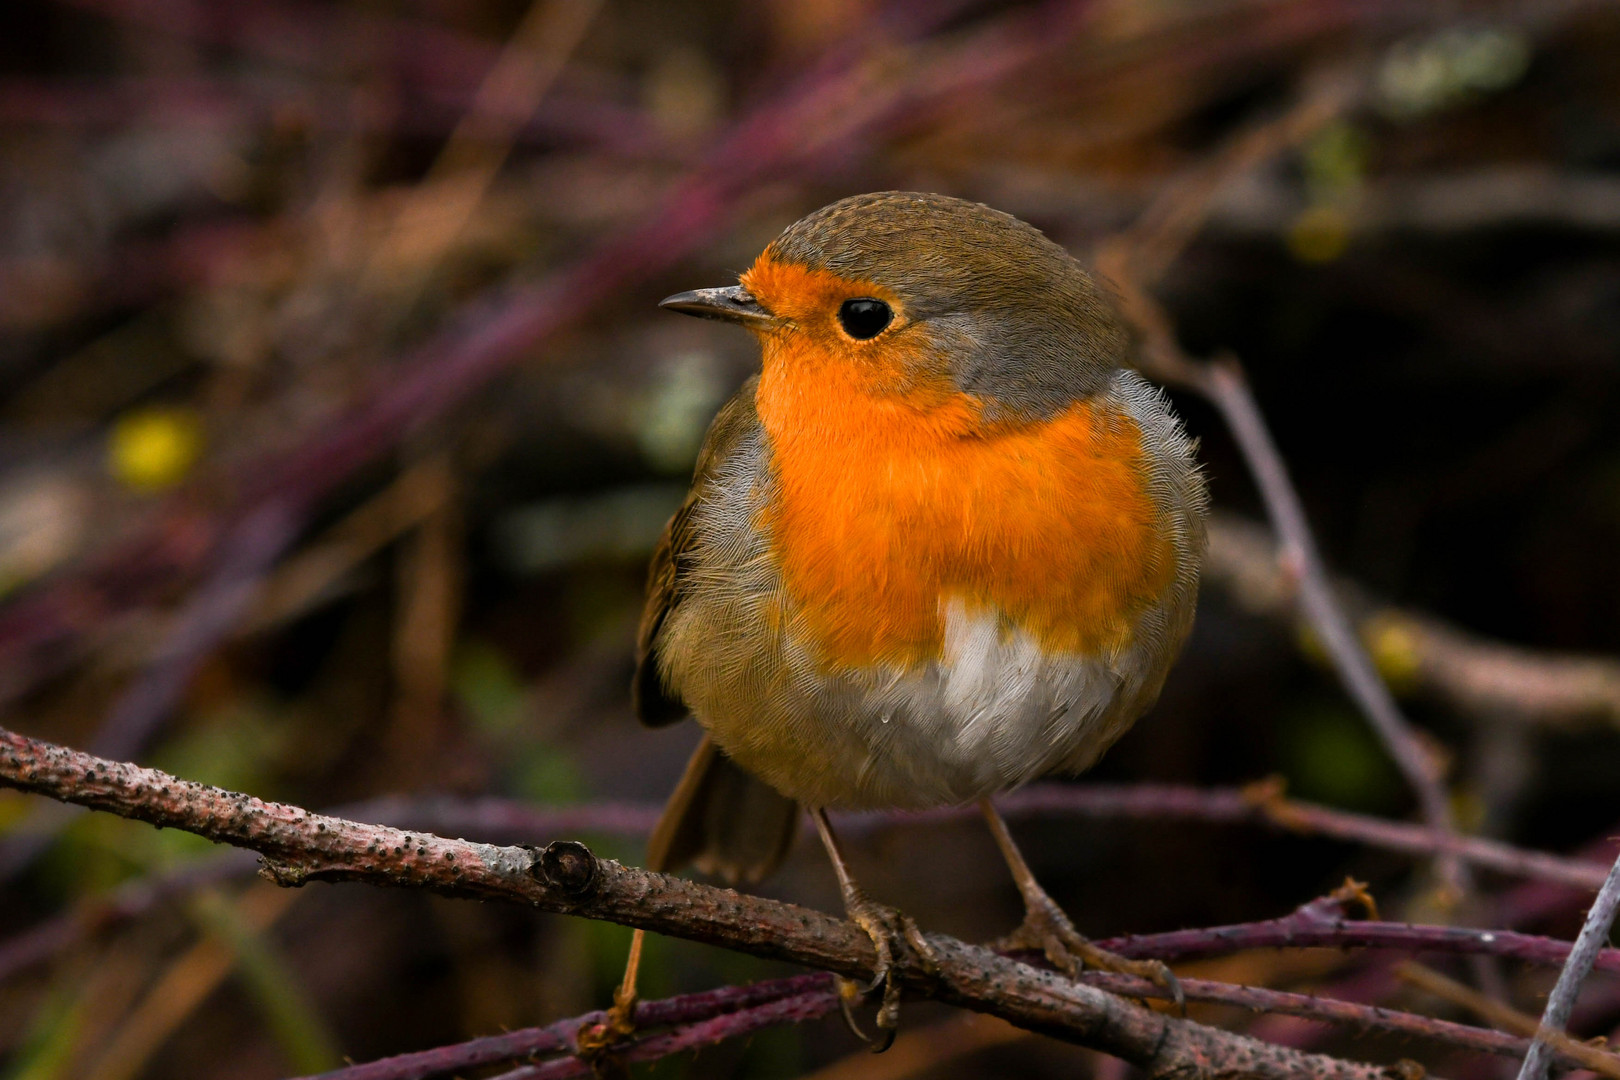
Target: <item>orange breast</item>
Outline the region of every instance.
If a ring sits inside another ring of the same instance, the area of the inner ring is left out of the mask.
[[[940,657],[946,605],[958,599],[972,612],[995,611],[1052,650],[1088,654],[1125,645],[1137,614],[1158,597],[1175,576],[1173,550],[1158,532],[1156,512],[1145,483],[1140,432],[1131,417],[1108,403],[1082,403],[1044,423],[1016,428],[985,425],[976,400],[944,387],[907,395],[874,392],[870,373],[808,353],[813,344],[790,335],[769,335],[756,406],[774,452],[775,496],[766,520],[786,588],[803,612],[828,664],[857,666],[882,661],[908,666]]]

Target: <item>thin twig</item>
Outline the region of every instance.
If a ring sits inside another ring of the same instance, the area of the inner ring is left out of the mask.
[[[1603,951],[1620,905],[1620,859],[1617,859],[1590,910],[1546,1005],[1533,1045],[1520,1071],[1518,1080],[1545,1080],[1551,1054],[1550,1034],[1563,1034],[1582,985]]]
[[[1285,798],[1278,783],[1267,781],[1241,789],[1204,789],[1187,786],[1150,784],[1108,785],[1104,784],[1038,785],[1002,798],[997,805],[1013,815],[1084,813],[1099,816],[1114,815],[1147,819],[1180,818],[1213,822],[1266,824],[1302,835],[1321,835],[1418,856],[1453,855],[1477,866],[1505,874],[1555,881],[1585,889],[1597,889],[1602,883],[1606,864],[1523,849],[1484,838],[1466,837],[1435,828],[1373,817]],[[941,811],[917,815],[928,820]]]
[[[1396,968],[1397,975],[1405,982],[1476,1013],[1499,1027],[1528,1036],[1537,1033],[1538,1027],[1535,1019],[1462,983],[1415,962],[1404,962]],[[1542,1033],[1549,1037],[1549,1053],[1555,1052],[1603,1075],[1620,1078],[1620,1055],[1578,1041],[1561,1031],[1548,1032],[1542,1029]]]
[[[836,993],[823,990],[806,993],[688,1025],[676,1030],[644,1037],[628,1044],[617,1056],[626,1063],[650,1061],[756,1032],[772,1026],[818,1019],[834,1010],[838,1004]],[[570,1056],[539,1064],[524,1066],[500,1075],[494,1080],[562,1080],[596,1075],[594,1064],[578,1057]]]
[[[1125,955],[1172,961],[1229,954],[1253,948],[1311,947],[1347,948],[1356,947],[1399,949],[1410,953],[1439,952],[1492,956],[1551,966],[1565,963],[1572,947],[1568,942],[1510,931],[1382,922],[1377,919],[1374,903],[1364,885],[1348,878],[1343,886],[1328,895],[1311,900],[1284,917],[1232,925],[1108,939],[1098,944]],[[1606,971],[1620,974],[1620,950],[1600,948],[1591,959]],[[1370,919],[1352,920],[1349,916],[1356,907],[1364,907]]]
[[[1235,1006],[1263,1013],[1288,1016],[1393,1035],[1421,1038],[1476,1052],[1518,1058],[1526,1052],[1528,1039],[1388,1008],[1331,999],[1308,994],[1231,984],[1195,978],[1179,979],[1188,1001]],[[1143,978],[1102,972],[1083,972],[1081,980],[1115,993],[1164,999],[1166,992]]]
[[[1280,538],[1279,562],[1298,580],[1300,605],[1351,696],[1364,712],[1418,796],[1425,820],[1435,829],[1454,829],[1449,803],[1435,766],[1367,653],[1332,588],[1326,568],[1293,483],[1239,365],[1231,358],[1210,363],[1201,373],[1199,388],[1217,406],[1243,453]],[[1445,882],[1460,896],[1465,885],[1461,861],[1448,853],[1439,860]]]
[[[819,1018],[838,1007],[836,984],[828,975],[807,975],[650,1002],[638,1006],[636,1020],[641,1031],[672,1024],[681,1030],[649,1035],[624,1047],[620,1059],[629,1062],[647,1061],[785,1022]],[[1472,1052],[1521,1058],[1530,1044],[1526,1038],[1391,1009],[1300,993],[1244,986],[1203,979],[1183,979],[1187,1000],[1298,1018],[1368,1032],[1416,1038]],[[563,1052],[573,1045],[577,1033],[605,1017],[600,1011],[540,1028],[532,1028],[335,1070],[307,1080],[416,1080],[501,1062]],[[1124,996],[1164,998],[1163,990],[1140,978],[1090,971],[1082,976],[1084,982]],[[511,1080],[589,1075],[589,1064],[571,1057],[561,1057],[500,1075]]]

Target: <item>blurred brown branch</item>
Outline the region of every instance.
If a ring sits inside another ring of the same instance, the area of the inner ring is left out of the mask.
[[[1151,293],[1152,288],[1205,223],[1219,191],[1340,116],[1365,96],[1370,76],[1364,68],[1314,72],[1295,105],[1280,116],[1252,124],[1227,140],[1225,147],[1166,186],[1133,227],[1107,240],[1097,252],[1098,269],[1118,287],[1125,312],[1143,335],[1142,368],[1163,382],[1199,393],[1216,407],[1237,443],[1279,538],[1278,563],[1296,581],[1299,610],[1315,631],[1348,693],[1365,715],[1417,797],[1428,825],[1445,831],[1455,825],[1438,769],[1356,636],[1328,581],[1327,571],[1299,496],[1236,358],[1197,363],[1182,352],[1171,318]],[[1457,900],[1467,891],[1466,871],[1454,856],[1442,855],[1436,862],[1449,893]]]
[[[1601,656],[1576,656],[1529,649],[1483,638],[1428,615],[1382,604],[1353,582],[1337,576],[1332,585],[1355,617],[1363,641],[1401,688],[1432,694],[1465,713],[1508,717],[1530,723],[1572,729],[1596,722],[1620,725],[1620,661]],[[1276,541],[1267,529],[1231,514],[1217,513],[1211,521],[1207,574],[1211,582],[1225,589],[1246,609],[1272,617],[1294,619],[1296,583],[1280,564]]]

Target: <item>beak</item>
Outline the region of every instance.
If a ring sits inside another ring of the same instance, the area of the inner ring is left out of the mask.
[[[752,327],[762,326],[774,323],[776,318],[760,305],[742,285],[694,290],[673,295],[661,301],[659,307],[702,318],[728,321]]]

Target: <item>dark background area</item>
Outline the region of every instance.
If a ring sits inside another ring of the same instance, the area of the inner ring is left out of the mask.
[[[1205,224],[1157,288],[1189,353],[1240,357],[1331,565],[1373,597],[1530,651],[1606,656],[1620,651],[1620,17],[1601,3],[1432,4],[1134,0],[1072,5],[807,3],[366,2],[23,0],[0,13],[0,693],[7,727],[262,796],[323,808],[394,795],[489,795],[546,805],[661,802],[697,729],[641,730],[626,692],[647,557],[713,411],[758,362],[747,334],[658,312],[667,293],[729,282],[784,225],[841,195],[896,187],[961,194],[1025,217],[1084,258],[1246,127],[1284,111],[1321,72],[1348,72],[1363,88],[1341,116],[1216,191]],[[0,791],[0,953],[66,912],[89,922],[46,956],[0,971],[0,1078],[278,1077],[557,1019],[606,1004],[630,935],[619,927],[346,885],[282,891],[239,877],[177,892],[133,920],[95,925],[96,899],[209,858],[207,844]],[[1413,799],[1309,638],[1212,570],[1193,637],[1160,702],[1090,775],[1100,781],[1237,785],[1280,774],[1298,797],[1385,816],[1411,817]],[[1239,827],[1069,818],[1015,823],[1038,875],[1088,935],[1145,932],[1279,915],[1355,874],[1397,914],[1433,913],[1425,868],[1403,857]],[[1380,666],[1449,763],[1447,784],[1464,827],[1519,844],[1567,852],[1610,834],[1620,816],[1620,711],[1550,718],[1532,710],[1459,708],[1383,653]],[[931,928],[983,941],[1015,925],[1019,901],[982,826],[968,822],[862,831],[852,853],[866,888]],[[658,1076],[798,1077],[858,1049],[834,1018],[658,1065]],[[1085,1052],[1030,1037],[902,1067],[867,1058],[840,1076],[1069,1076],[1096,1067]],[[1178,391],[1175,402],[1199,439],[1222,523],[1264,518],[1243,460],[1210,406]],[[656,940],[643,983],[652,997],[765,976],[777,967],[690,944]],[[838,895],[819,849],[805,842],[763,892],[836,911]],[[482,330],[541,309],[567,312],[482,368],[455,365]],[[861,90],[740,127],[853,63],[872,67]],[[1320,969],[1227,968],[1227,976],[1296,987],[1327,976]],[[1536,1012],[1551,975],[1512,973],[1517,1005]],[[637,861],[639,840],[588,835],[595,851]],[[907,1005],[908,1030],[948,1021],[942,1008]],[[700,179],[723,193],[719,209],[679,194]],[[1570,936],[1580,904],[1531,929]],[[1484,875],[1478,919],[1506,886]],[[622,277],[574,273],[598,257]],[[1617,997],[1588,1033],[1620,1022]]]

